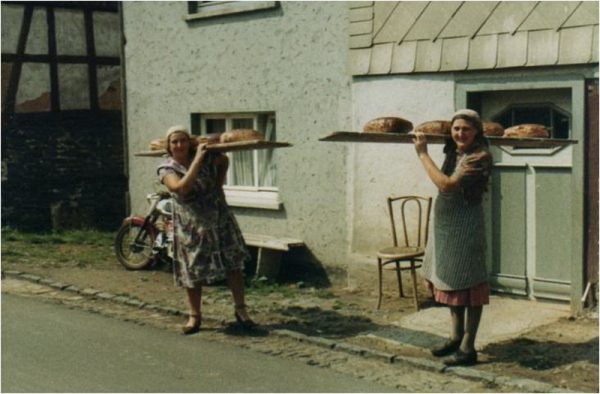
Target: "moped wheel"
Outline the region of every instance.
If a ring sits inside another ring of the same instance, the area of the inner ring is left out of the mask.
[[[115,238],[114,247],[117,259],[127,270],[139,270],[147,268],[153,263],[155,258],[152,252],[152,248],[154,241],[154,235],[139,224],[131,223],[126,223],[121,226]]]

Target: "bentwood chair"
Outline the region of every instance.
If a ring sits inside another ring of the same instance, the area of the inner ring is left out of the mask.
[[[410,271],[412,280],[414,301],[416,310],[419,311],[419,305],[417,287],[416,269],[420,268],[422,263],[428,238],[429,224],[432,202],[432,197],[416,196],[389,196],[387,201],[392,230],[393,246],[379,250],[377,254],[378,264],[378,275],[379,295],[376,309],[380,309],[383,293],[383,267],[389,264],[394,264],[393,268],[396,272],[400,297],[404,297],[402,282],[402,271]]]

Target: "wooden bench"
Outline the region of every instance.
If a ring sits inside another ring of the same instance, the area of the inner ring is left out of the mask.
[[[304,241],[285,237],[277,237],[265,235],[249,233],[242,233],[247,246],[258,247],[256,274],[256,278],[265,277],[271,280],[275,280],[279,273],[282,253],[289,251],[290,248],[304,246]]]

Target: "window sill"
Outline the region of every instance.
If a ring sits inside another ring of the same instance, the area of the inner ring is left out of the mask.
[[[276,191],[255,191],[230,189],[225,186],[224,188],[227,204],[233,207],[254,208],[275,210],[279,210],[282,204],[279,199],[279,193]]]
[[[247,2],[243,1],[237,1],[230,4],[226,7],[212,10],[208,9],[202,10],[192,14],[188,14],[185,18],[186,21],[191,21],[228,15],[242,13],[250,12],[267,9],[270,9],[278,7],[278,1],[251,1]]]

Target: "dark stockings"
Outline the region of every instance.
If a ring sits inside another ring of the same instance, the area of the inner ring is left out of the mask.
[[[450,309],[452,325],[451,340],[453,341],[462,339],[460,349],[463,353],[471,353],[475,352],[475,341],[482,313],[482,306],[471,306],[467,307],[461,306],[450,306]],[[465,309],[466,311],[466,325],[465,322]]]

